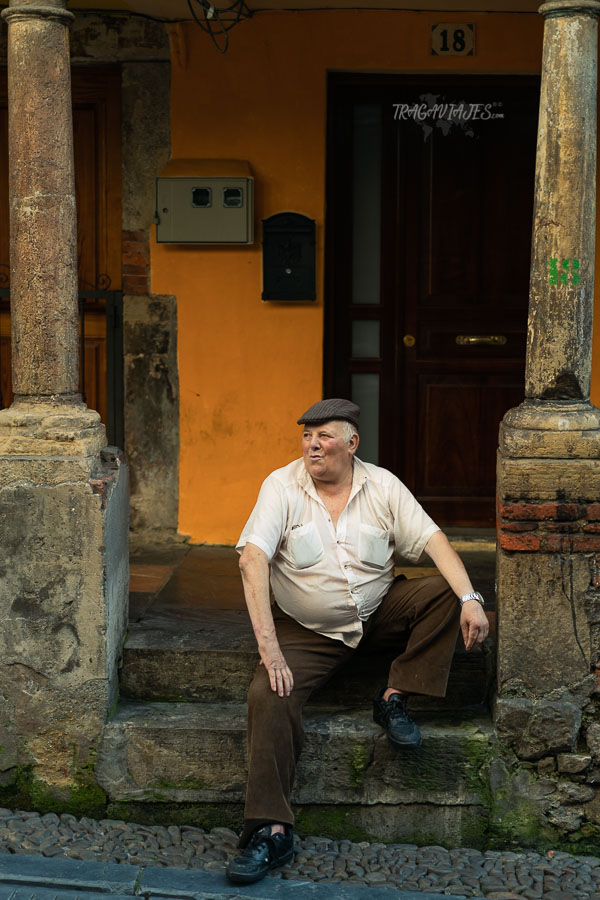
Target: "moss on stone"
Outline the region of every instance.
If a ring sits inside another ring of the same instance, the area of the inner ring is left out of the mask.
[[[485,803],[489,805],[490,797],[489,780],[487,776],[488,767],[494,756],[495,751],[490,740],[487,735],[469,737],[464,741],[463,748],[465,760],[464,773],[467,786],[478,794]]]
[[[34,775],[33,766],[20,766],[15,768],[15,774],[11,783],[0,789],[0,803],[10,808],[19,808],[41,812],[69,813],[78,817],[86,816],[103,818],[106,810],[106,795],[88,772],[83,771],[74,775],[72,783],[55,790]]]
[[[362,742],[357,742],[354,746],[351,754],[348,759],[350,775],[350,781],[353,786],[358,788],[362,784],[367,770],[371,761],[371,754],[367,746]]]
[[[551,848],[557,848],[561,842],[559,832],[552,826],[544,821],[541,809],[535,802],[523,799],[502,813],[492,810],[488,840],[490,849],[504,849],[512,847],[521,848],[529,848],[543,852]]]
[[[144,802],[133,800],[110,801],[106,814],[111,818],[148,825],[188,825],[209,830],[215,827],[227,827],[240,832],[243,822],[243,806],[234,804],[180,804],[168,801],[164,802]]]
[[[340,806],[315,806],[298,809],[295,828],[301,835],[314,834],[336,840],[346,839],[355,842],[376,840],[376,838],[360,827],[354,824],[351,808]]]
[[[488,849],[489,839],[489,831],[490,823],[489,808],[486,806],[481,809],[481,814],[474,814],[464,818],[462,822],[461,833],[461,842],[463,846],[479,850],[483,850]]]

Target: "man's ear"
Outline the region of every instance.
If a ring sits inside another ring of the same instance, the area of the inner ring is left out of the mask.
[[[358,434],[354,433],[349,443],[349,450],[352,455],[355,454],[359,444],[360,439]]]

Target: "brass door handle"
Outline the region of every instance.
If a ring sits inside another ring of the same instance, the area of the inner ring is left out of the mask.
[[[403,343],[405,347],[414,347],[416,343],[416,340],[414,336],[410,334],[406,334],[403,338]]]
[[[507,337],[504,335],[457,335],[455,340],[457,345],[464,346],[473,346],[480,345],[499,346],[507,344]]]

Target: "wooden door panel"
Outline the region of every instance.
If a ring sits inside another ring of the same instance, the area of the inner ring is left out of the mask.
[[[92,106],[80,108],[75,107],[73,111],[73,123],[76,197],[78,226],[77,240],[79,284],[81,288],[92,288],[96,281],[98,262],[96,240],[97,224],[96,220],[97,198],[96,174],[97,170],[96,145],[96,111]]]
[[[519,250],[531,246],[531,217],[522,213],[524,198],[532,203],[532,170],[535,155],[537,115],[535,106],[538,97],[530,95],[529,104],[526,95],[522,103],[512,108],[512,123],[519,136],[520,152],[515,146],[515,135],[508,129],[497,129],[493,140],[487,141],[485,177],[481,187],[482,221],[494,223],[494,230],[486,233],[481,248],[480,258],[482,294],[485,300],[501,306],[504,311],[508,308],[523,308],[523,286],[529,283],[529,254]]]
[[[451,493],[461,493],[467,490],[471,493],[479,487],[479,475],[478,466],[473,464],[477,456],[477,449],[472,449],[479,441],[478,429],[480,414],[480,398],[471,385],[452,382],[440,383],[426,376],[420,379],[418,394],[422,413],[421,440],[422,453],[417,453],[417,491],[422,498]],[[450,407],[453,411],[451,418],[445,414]]]
[[[11,350],[10,317],[8,311],[0,310],[0,408],[8,407],[12,402],[13,397],[11,379]]]
[[[87,405],[93,409],[106,409],[106,320],[103,310],[93,313],[87,313],[85,320],[85,344],[83,365],[84,379],[83,385],[80,378],[80,389],[84,394]]]
[[[463,498],[488,496],[490,480],[494,481],[498,421],[510,406],[519,404],[523,391],[523,383],[520,379],[463,374],[458,376],[421,376],[418,381],[418,395],[421,412],[416,486],[416,492],[422,500],[430,505],[436,498],[458,496]]]
[[[477,302],[479,285],[480,199],[482,165],[480,144],[471,142],[465,146],[466,137],[439,134],[434,131],[429,140],[421,150],[422,203],[424,231],[421,240],[423,267],[421,304],[438,306]]]

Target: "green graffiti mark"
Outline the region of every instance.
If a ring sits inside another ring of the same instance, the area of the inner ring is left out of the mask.
[[[570,283],[574,286],[578,285],[581,281],[580,270],[580,260],[577,258],[566,258],[561,261],[561,270],[559,275],[558,258],[551,258],[545,263],[548,270],[548,282],[553,285],[561,284],[566,285]]]
[[[579,266],[580,268],[579,259],[573,258],[572,261],[572,282],[574,286],[580,283]]]

